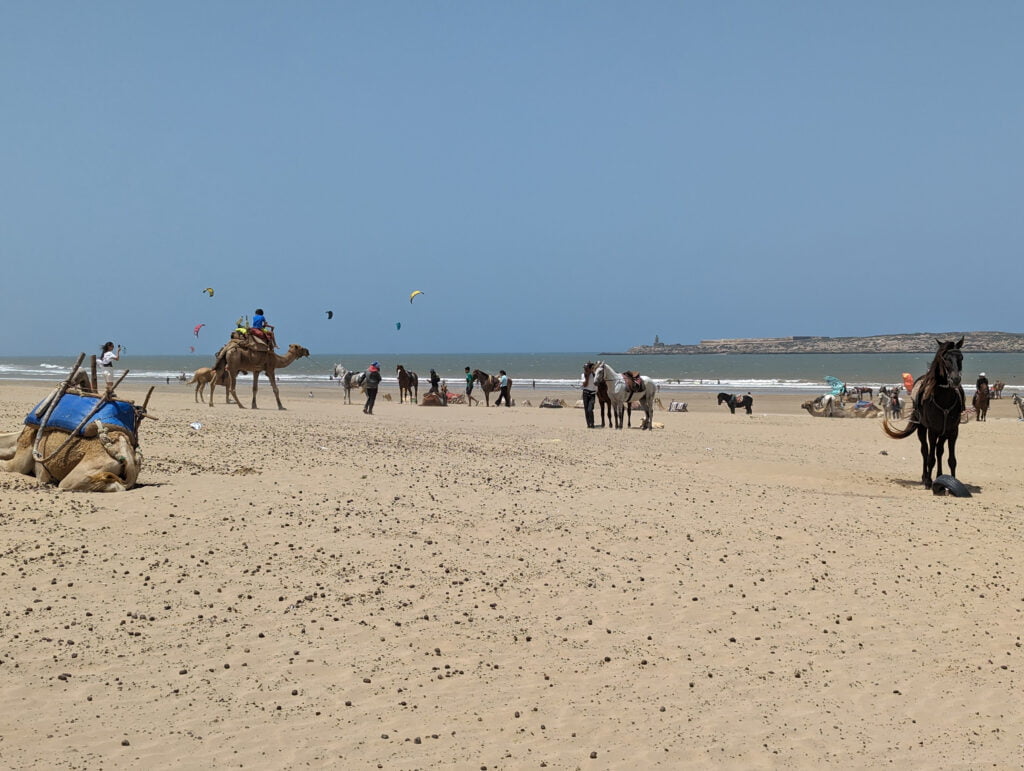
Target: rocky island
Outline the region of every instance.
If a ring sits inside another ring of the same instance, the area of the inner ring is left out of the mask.
[[[838,353],[843,354],[882,353],[919,353],[934,352],[937,340],[955,340],[965,336],[964,352],[1009,353],[1024,353],[1024,334],[993,331],[908,333],[859,337],[795,336],[790,337],[718,339],[703,340],[698,344],[665,344],[656,336],[653,345],[636,345],[623,353],[630,355],[674,355],[730,353],[745,354]]]

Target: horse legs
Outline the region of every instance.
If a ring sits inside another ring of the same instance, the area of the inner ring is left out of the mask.
[[[929,462],[929,443],[927,433],[927,429],[923,426],[919,426],[917,431],[922,458],[922,482],[927,489],[931,486],[931,465]]]

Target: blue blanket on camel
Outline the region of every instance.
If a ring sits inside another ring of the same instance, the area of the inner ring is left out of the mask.
[[[63,430],[70,433],[79,428],[78,435],[83,435],[83,430],[88,424],[79,427],[82,422],[96,406],[100,399],[96,397],[64,394],[47,421],[47,427]],[[105,425],[119,427],[135,435],[137,424],[135,408],[132,403],[123,401],[108,401],[89,420],[89,424],[98,419]],[[27,425],[38,426],[45,411],[39,408],[46,402],[45,398],[31,410],[24,422]]]

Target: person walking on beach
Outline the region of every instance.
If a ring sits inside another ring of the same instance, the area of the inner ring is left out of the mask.
[[[478,403],[478,399],[472,396],[472,392],[474,387],[474,383],[475,379],[469,366],[465,367],[466,388],[465,393],[467,406],[472,406],[473,401]]]
[[[595,428],[594,408],[597,394],[597,385],[595,375],[596,365],[592,362],[587,362],[583,367],[581,382],[583,401],[583,405],[587,428]]]
[[[427,393],[439,394],[439,385],[440,379],[438,375],[434,369],[430,369],[430,374],[429,378],[431,386]]]
[[[363,412],[372,415],[375,402],[381,378],[379,363],[375,361],[370,366],[365,373],[364,386],[367,397]]]
[[[510,394],[509,379],[504,369],[499,371],[500,376],[499,381],[500,393],[495,405],[495,406],[499,406],[503,399],[506,407],[510,407]]]
[[[115,352],[113,342],[109,341],[102,345],[99,363],[103,369],[103,373],[106,384],[108,388],[113,385],[113,362],[119,360],[122,347],[118,344]]]

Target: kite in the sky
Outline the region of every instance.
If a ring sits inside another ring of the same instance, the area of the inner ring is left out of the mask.
[[[195,348],[194,346],[190,346],[190,352],[193,353],[195,352]]]
[[[328,320],[333,319],[333,315],[334,315],[333,311],[329,310],[326,313]]]
[[[211,297],[215,296],[214,295],[214,290],[212,287],[208,287],[201,291],[207,294]]]
[[[396,330],[400,330],[401,328],[401,322],[396,322]]]
[[[411,304],[413,300],[417,295],[424,294],[421,290],[416,290],[411,293],[409,298]]]
[[[194,328],[194,334],[198,339],[199,332],[201,328],[205,326],[205,325],[206,324],[202,323],[197,325]]]

